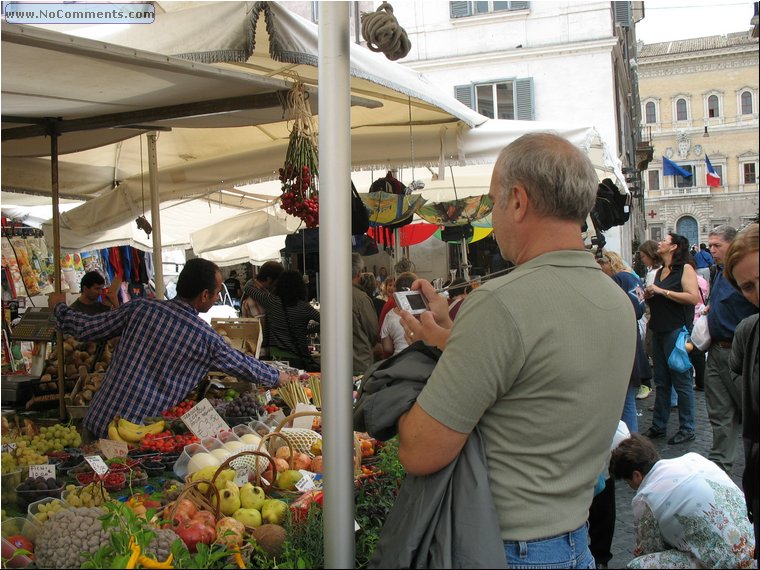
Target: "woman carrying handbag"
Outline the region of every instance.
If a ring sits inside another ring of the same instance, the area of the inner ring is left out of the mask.
[[[668,444],[681,444],[694,439],[695,413],[694,393],[691,371],[677,372],[669,368],[668,359],[675,346],[679,334],[684,326],[691,332],[694,316],[694,307],[699,301],[699,289],[688,242],[685,237],[671,232],[658,244],[658,253],[664,265],[658,270],[653,283],[646,287],[645,296],[650,309],[649,327],[652,334],[652,357],[654,365],[655,401],[652,426],[643,434],[651,439],[665,437],[667,425],[671,410],[670,399],[671,389],[675,387],[678,397],[679,431],[668,440]]]

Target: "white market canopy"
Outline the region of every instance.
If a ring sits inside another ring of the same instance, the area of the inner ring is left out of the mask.
[[[2,24],[2,190],[50,195],[50,144],[36,121],[45,117],[63,117],[59,144],[60,196],[87,200],[85,204],[61,215],[62,234],[83,242],[99,239],[103,232],[130,225],[143,208],[141,198],[148,170],[138,133],[154,128],[172,128],[158,135],[158,182],[161,202],[214,195],[212,201],[241,209],[260,208],[260,204],[244,195],[221,194],[237,185],[274,178],[283,161],[288,139],[288,120],[281,101],[295,74],[317,95],[317,27],[275,3],[219,2],[157,15],[156,23],[146,26],[90,26],[61,33],[35,27]],[[493,162],[500,149],[523,133],[544,130],[556,131],[587,151],[601,175],[614,177],[623,186],[617,163],[592,127],[571,127],[528,121],[488,120],[445,94],[420,74],[356,45],[351,45],[351,138],[353,167],[382,169],[408,165],[480,164]],[[20,124],[6,121],[9,116],[29,120],[20,126],[41,136],[14,139],[10,133]],[[201,209],[195,221],[200,228],[211,222]],[[70,132],[64,129],[85,126],[113,127]],[[62,247],[73,247],[68,237],[62,237]]]

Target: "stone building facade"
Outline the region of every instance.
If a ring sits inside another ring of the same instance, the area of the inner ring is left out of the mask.
[[[641,108],[642,130],[651,141],[654,157],[642,175],[645,199],[646,237],[657,241],[670,230],[685,235],[691,243],[706,242],[711,228],[727,223],[738,228],[755,218],[758,208],[758,39],[745,31],[722,36],[713,36],[653,44],[640,44],[637,58]],[[719,180],[712,186],[708,184],[708,160]],[[666,164],[665,158],[676,165]]]

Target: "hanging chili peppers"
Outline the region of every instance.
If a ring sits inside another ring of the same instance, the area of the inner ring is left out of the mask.
[[[293,120],[284,165],[278,172],[282,190],[281,205],[286,212],[303,220],[307,228],[318,227],[319,219],[318,186],[318,150],[313,119],[303,84],[297,80],[288,95],[288,104]]]

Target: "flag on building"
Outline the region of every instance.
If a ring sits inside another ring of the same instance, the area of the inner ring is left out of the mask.
[[[693,175],[691,173],[678,165],[674,162],[670,160],[666,157],[663,157],[663,167],[664,165],[663,174],[666,175],[679,175],[683,177],[690,177]]]
[[[706,180],[708,186],[715,187],[719,187],[721,184],[721,178],[715,171],[711,164],[707,155],[705,155],[706,169],[707,167]]]

